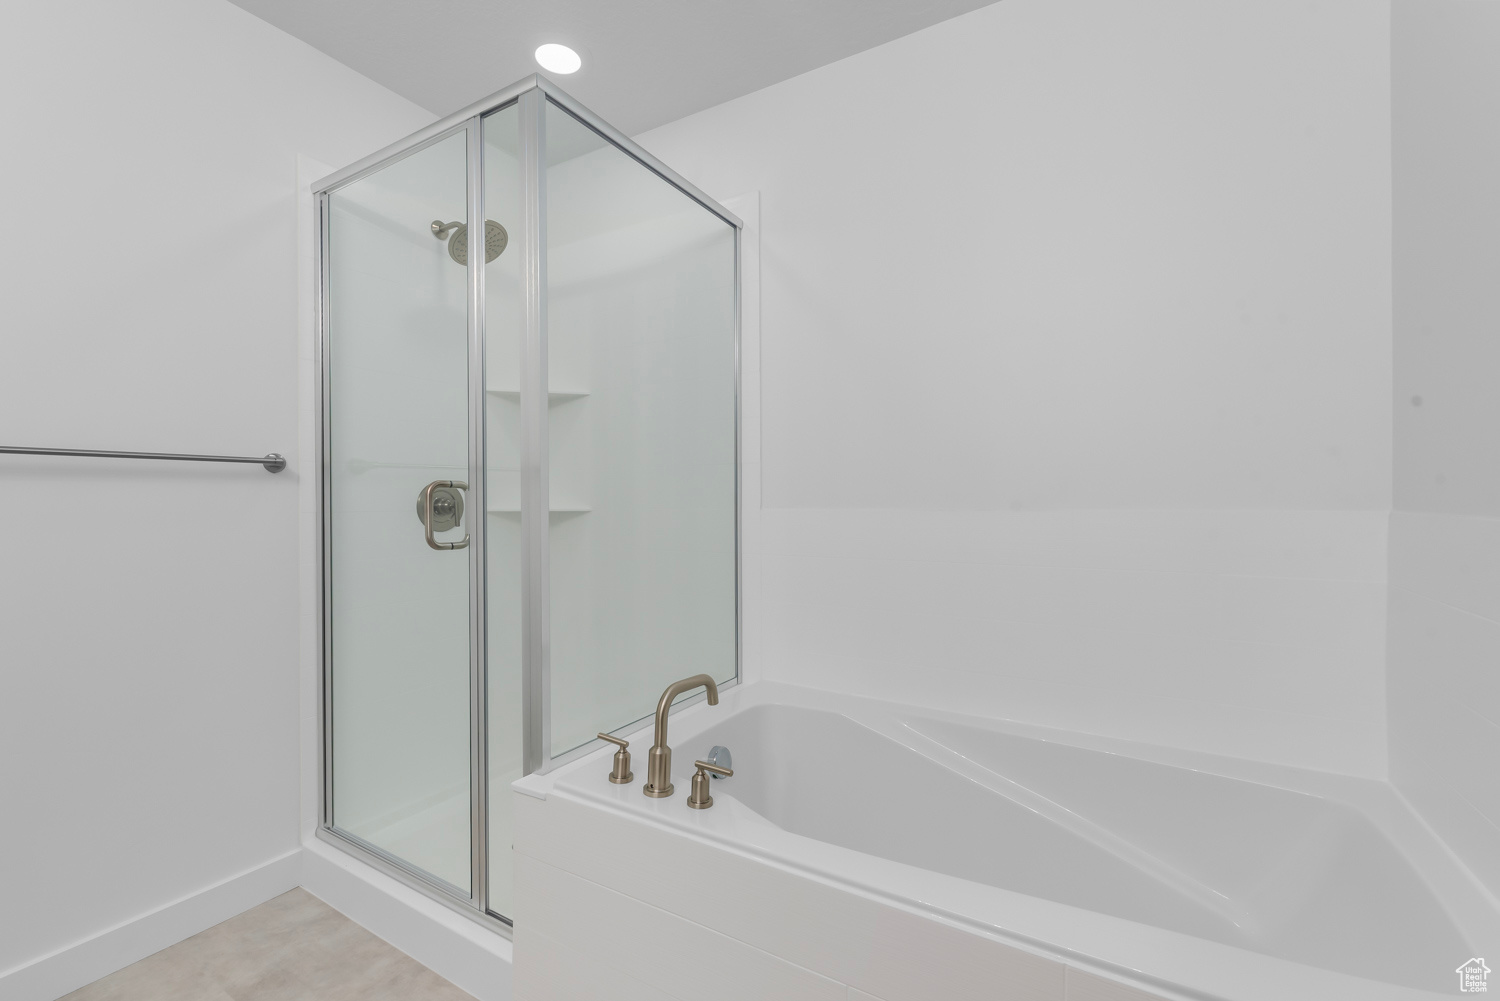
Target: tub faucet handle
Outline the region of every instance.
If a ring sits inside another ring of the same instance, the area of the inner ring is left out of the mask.
[[[709,761],[698,760],[694,762],[697,769],[691,781],[691,791],[687,801],[688,807],[696,809],[707,809],[713,805],[713,798],[709,791],[710,787],[709,772],[725,778],[733,775],[733,769],[718,766]]]
[[[617,784],[627,784],[633,780],[633,773],[631,769],[631,758],[628,748],[629,742],[606,733],[600,732],[598,738],[617,745],[618,749],[615,753],[613,759],[613,767],[608,777],[610,782]]]

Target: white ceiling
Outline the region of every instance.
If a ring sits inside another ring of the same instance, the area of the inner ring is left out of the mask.
[[[634,135],[993,2],[989,0],[231,0],[243,8],[438,115],[445,115],[538,70],[532,52],[543,42],[562,42],[581,53],[584,67],[573,75],[553,77],[563,88],[627,134]]]

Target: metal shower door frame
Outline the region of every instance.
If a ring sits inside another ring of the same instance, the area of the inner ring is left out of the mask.
[[[735,675],[720,688],[739,683],[743,661],[740,450],[741,220],[546,79],[534,74],[314,183],[317,207],[316,348],[315,353],[319,459],[318,491],[321,605],[318,620],[320,661],[320,815],[315,835],[406,885],[509,937],[512,920],[488,909],[489,834],[486,480],[484,124],[487,116],[516,104],[519,112],[522,220],[520,238],[522,301],[521,441],[523,550],[522,569],[522,773],[542,772],[595,750],[597,740],[554,758],[550,753],[550,611],[547,402],[545,106],[551,102],[734,229],[734,475]],[[469,568],[470,626],[470,885],[468,895],[334,824],[332,649],[331,448],[329,385],[331,369],[329,271],[330,195],[341,188],[461,132],[466,133],[466,211],[468,230],[468,450],[470,507],[479,515],[470,525]],[[701,699],[702,695],[677,703],[674,712]]]
[[[485,759],[486,745],[485,599],[486,541],[484,454],[484,228],[471,222],[483,216],[482,134],[478,115],[424,130],[378,161],[319,181],[313,186],[319,226],[316,291],[316,378],[319,455],[318,491],[321,601],[319,620],[321,738],[319,742],[320,814],[315,835],[384,873],[463,914],[509,935],[510,923],[489,912],[485,896],[488,886],[486,844],[488,813]],[[470,520],[468,556],[470,720],[470,878],[467,893],[334,824],[333,734],[332,540],[330,386],[333,357],[330,336],[330,196],[344,186],[461,133],[465,135],[465,175],[468,254],[466,295],[468,352],[466,424],[469,508],[479,514]]]
[[[551,708],[549,506],[547,367],[547,281],[546,104],[554,105],[727,224],[733,230],[733,338],[735,669],[733,678],[718,685],[722,691],[741,681],[743,664],[743,602],[741,536],[741,241],[743,221],[554,85],[539,76],[530,78],[536,85],[520,95],[522,200],[524,212],[522,282],[524,308],[522,382],[522,500],[525,554],[532,562],[523,572],[523,774],[542,773],[595,751],[604,743],[597,738],[556,756],[551,753]],[[611,733],[632,732],[654,715],[654,692],[642,716],[618,724]],[[674,702],[673,714],[706,699],[704,692]]]

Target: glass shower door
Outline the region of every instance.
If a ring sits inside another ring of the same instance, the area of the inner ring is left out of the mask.
[[[460,225],[466,220],[467,136],[461,131],[330,193],[326,212],[326,491],[329,690],[329,821],[339,832],[432,878],[467,900],[471,885],[471,781],[470,565],[469,526],[484,515],[469,506],[469,348],[467,243]]]

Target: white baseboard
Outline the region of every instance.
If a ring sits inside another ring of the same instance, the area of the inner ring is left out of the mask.
[[[302,885],[315,896],[481,1001],[511,1001],[512,942],[321,841],[304,842]]]
[[[229,879],[11,970],[0,972],[0,1001],[52,1001],[294,888],[300,886],[481,1001],[511,1001],[511,942],[330,846],[315,841]]]
[[[299,848],[254,868],[50,954],[0,974],[0,1001],[52,1001],[300,885],[303,853]]]

